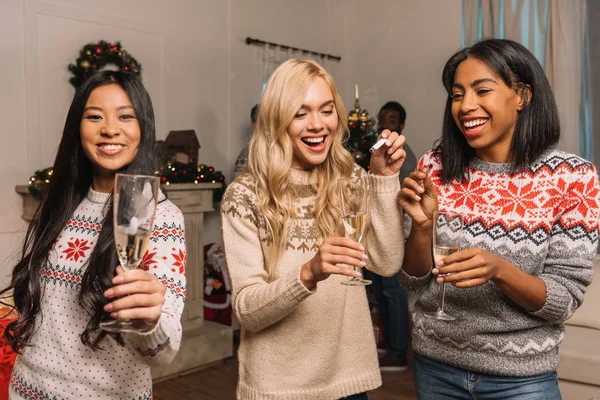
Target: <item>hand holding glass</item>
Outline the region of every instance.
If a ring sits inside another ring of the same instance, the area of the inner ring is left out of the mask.
[[[361,242],[366,226],[366,216],[368,211],[369,195],[369,182],[366,176],[356,179],[339,179],[340,198],[342,209],[342,215],[344,228],[346,236],[356,242]],[[371,284],[370,280],[354,277],[347,281],[343,281],[342,284],[350,286],[362,286]],[[359,269],[353,266],[354,270]]]
[[[463,230],[463,220],[462,215],[456,213],[446,212],[439,212],[435,211],[433,217],[433,258],[436,265],[440,260],[449,255],[459,251]],[[453,316],[448,314],[444,311],[445,301],[445,283],[442,283],[440,293],[440,303],[437,311],[423,313],[427,317],[451,321],[457,319]]]
[[[139,175],[116,174],[115,181],[115,187],[113,195],[113,212],[115,243],[120,264],[127,271],[137,268],[145,253],[152,228],[156,207],[158,201],[159,181],[158,177]],[[100,323],[100,327],[105,331],[116,332],[136,331],[143,330],[143,326],[134,326],[134,321],[127,319],[111,320]]]

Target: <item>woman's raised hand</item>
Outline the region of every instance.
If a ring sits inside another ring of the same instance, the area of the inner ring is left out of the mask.
[[[303,265],[301,269],[300,278],[305,287],[311,290],[315,287],[318,282],[326,279],[332,274],[346,275],[352,277],[361,277],[361,273],[351,269],[337,264],[343,264],[361,268],[365,266],[368,258],[364,252],[364,248],[361,244],[344,237],[331,237],[324,241],[315,255],[311,260]]]
[[[398,198],[400,204],[404,210],[411,218],[413,223],[422,228],[427,228],[432,226],[433,214],[438,208],[437,194],[434,188],[426,168],[422,168],[411,173],[403,182],[403,186]]]
[[[403,148],[405,141],[405,137],[389,130],[383,130],[378,139],[387,139],[386,144],[375,150],[371,156],[370,163],[370,172],[374,175],[388,176],[393,175],[399,172],[403,164],[407,154]]]

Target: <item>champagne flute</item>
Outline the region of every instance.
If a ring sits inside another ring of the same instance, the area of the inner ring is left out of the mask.
[[[435,211],[433,217],[433,257],[436,265],[443,258],[459,251],[463,230],[463,218],[461,214],[450,212],[441,212]],[[423,313],[427,317],[450,321],[457,319],[444,311],[445,301],[445,282],[441,284],[439,307],[437,311]]]
[[[366,217],[368,209],[369,195],[369,179],[365,176],[355,179],[339,179],[340,198],[342,210],[342,219],[346,237],[360,243],[364,233],[366,225]],[[363,286],[371,284],[371,281],[363,278],[354,277],[349,280],[340,282],[344,285],[351,286]],[[351,267],[356,271],[361,271],[356,267]]]
[[[159,179],[153,176],[120,174],[116,174],[113,198],[113,214],[115,243],[120,264],[127,271],[137,268],[145,253],[148,241],[151,233],[156,207],[158,201]],[[113,332],[140,331],[144,329],[144,324],[128,319],[115,320],[111,319],[101,322],[100,326],[103,330]]]

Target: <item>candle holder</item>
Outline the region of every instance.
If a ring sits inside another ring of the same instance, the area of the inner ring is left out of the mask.
[[[354,110],[349,111],[348,121],[349,127],[353,129],[358,127],[362,132],[370,132],[376,124],[375,118],[371,117],[366,109],[361,109],[359,99],[358,83],[355,86],[355,97]]]

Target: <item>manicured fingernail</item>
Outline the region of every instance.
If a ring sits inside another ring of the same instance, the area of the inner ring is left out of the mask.
[[[421,201],[421,197],[417,195],[414,196],[414,197],[417,201]]]
[[[442,266],[444,265],[444,261],[443,260],[439,260],[437,263],[438,266]]]
[[[444,282],[444,278],[443,277],[439,277],[435,280],[439,283],[443,283]]]
[[[423,187],[419,186],[417,186],[417,191],[420,193],[424,193],[425,191]]]
[[[114,293],[113,290],[114,289],[108,289],[108,290],[104,292],[104,296],[107,297],[112,297]]]
[[[112,304],[107,304],[104,306],[104,310],[107,312],[110,312],[111,311],[113,307]]]
[[[392,145],[392,141],[391,140],[387,140],[386,143],[387,146],[391,146]]]
[[[366,260],[368,259],[368,255],[363,253],[362,256],[363,259]]]
[[[433,269],[432,270],[432,274],[437,275],[439,274],[439,269],[435,268]]]
[[[359,246],[359,248],[362,252],[363,251],[365,250],[364,246],[360,245],[362,246]]]
[[[360,277],[362,276],[360,272],[356,272],[355,274],[354,272],[354,276],[358,278],[362,278]]]
[[[114,312],[110,314],[111,318],[116,319],[117,317],[117,312]]]
[[[362,267],[366,266],[366,262],[365,261],[362,261],[360,262],[361,266],[364,266]]]

